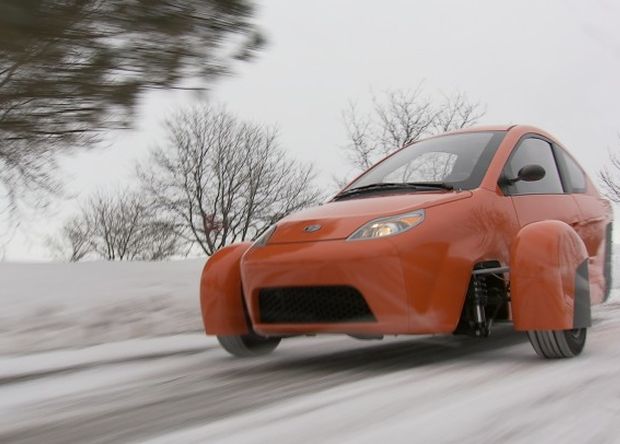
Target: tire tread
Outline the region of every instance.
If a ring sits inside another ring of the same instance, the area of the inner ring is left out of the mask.
[[[570,330],[548,331],[528,331],[527,334],[529,340],[535,351],[540,357],[548,359],[568,358],[573,357],[581,353],[585,339],[586,329],[582,332],[584,336],[582,344],[573,344],[572,348],[568,337]]]
[[[230,354],[239,357],[256,357],[270,353],[276,348],[280,341],[280,338],[260,338],[255,335],[249,336],[217,336],[217,339],[221,346]]]

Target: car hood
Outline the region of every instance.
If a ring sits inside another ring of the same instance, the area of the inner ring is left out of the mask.
[[[471,197],[472,193],[468,191],[457,191],[449,192],[439,191],[424,193],[420,192],[385,195],[350,199],[330,202],[303,210],[286,217],[277,223],[277,228],[268,243],[270,244],[345,239],[361,226],[370,221],[378,218],[401,214],[419,209],[423,209]],[[307,231],[307,227],[312,225],[321,227],[315,231]]]

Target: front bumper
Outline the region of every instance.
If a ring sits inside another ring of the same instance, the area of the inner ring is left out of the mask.
[[[263,335],[280,335],[326,333],[355,333],[395,334],[409,331],[410,307],[400,258],[396,247],[389,241],[353,242],[339,240],[330,241],[278,244],[250,249],[241,260],[241,275],[246,303],[254,330]],[[263,322],[259,306],[259,294],[261,289],[296,287],[314,287],[319,286],[343,286],[352,287],[360,292],[374,316],[374,320],[363,322],[341,322],[283,323]]]

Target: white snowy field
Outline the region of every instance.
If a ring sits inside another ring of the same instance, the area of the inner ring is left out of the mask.
[[[339,336],[286,339],[273,355],[249,360],[230,358],[212,338],[203,336],[198,303],[199,276],[204,260],[164,263],[0,264],[0,435],[1,443],[104,443],[129,442],[180,443],[284,443],[399,442],[406,443],[455,442],[490,443],[505,442],[620,443],[620,290],[616,288],[609,303],[596,307],[585,352],[579,358],[557,361],[539,360],[524,335],[513,332],[509,325],[498,326],[489,339],[442,336],[403,337],[367,342]],[[617,260],[615,286],[620,284]]]
[[[107,262],[22,264],[18,263],[0,263],[0,354],[26,353],[60,348],[77,347],[136,338],[202,331],[198,298],[199,280],[204,258],[180,261],[160,262]]]

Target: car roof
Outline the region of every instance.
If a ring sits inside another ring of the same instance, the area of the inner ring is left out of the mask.
[[[509,130],[518,125],[510,124],[506,124],[502,125],[501,124],[497,125],[481,125],[463,128],[448,132],[451,133],[476,132],[485,131],[505,131]]]
[[[501,124],[499,125],[480,125],[459,129],[442,134],[438,134],[438,136],[446,134],[491,131],[506,131],[517,130],[515,131],[522,134],[529,133],[536,133],[555,140],[550,134],[540,128],[531,125],[517,124]]]
[[[493,131],[505,131],[519,137],[529,133],[537,134],[546,138],[555,143],[562,145],[560,142],[551,135],[545,131],[535,126],[520,124],[498,124],[494,125],[482,125],[467,127],[425,137],[410,143],[403,148],[411,146],[423,141],[442,137],[447,135],[478,132]]]
[[[501,124],[499,125],[482,125],[469,127],[455,130],[440,134],[435,135],[427,138],[440,137],[444,135],[466,133],[490,131],[506,131],[514,134],[516,133],[520,136],[530,133],[538,134],[560,145],[562,145],[557,139],[543,129],[531,125],[517,124]]]

